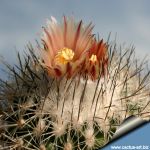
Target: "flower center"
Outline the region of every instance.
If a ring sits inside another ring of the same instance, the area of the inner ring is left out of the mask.
[[[89,60],[94,63],[95,62],[97,61],[97,56],[93,54],[92,54]]]
[[[59,64],[65,64],[72,60],[74,56],[74,53],[72,49],[67,48],[63,47],[65,48],[61,49],[55,57],[55,62]]]

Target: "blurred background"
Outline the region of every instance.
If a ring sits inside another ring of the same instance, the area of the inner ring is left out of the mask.
[[[117,34],[117,43],[120,44],[124,43],[128,46],[132,44],[136,47],[136,51],[137,55],[141,58],[149,54],[150,46],[150,0],[123,0],[125,1],[117,0],[42,0],[12,0],[14,1],[6,0],[1,0],[0,3],[0,54],[4,59],[10,63],[15,63],[16,59],[16,50],[21,52],[25,50],[25,46],[30,42],[34,44],[36,39],[40,39],[40,35],[42,30],[41,26],[45,26],[46,20],[52,16],[56,17],[57,20],[60,21],[63,15],[69,16],[73,15],[77,20],[82,19],[86,23],[92,21],[95,26],[94,31],[95,34],[99,33],[100,37],[106,40],[110,32],[112,33],[111,39],[114,40],[116,32]]]

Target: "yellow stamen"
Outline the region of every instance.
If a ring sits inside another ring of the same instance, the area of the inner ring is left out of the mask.
[[[92,55],[89,60],[94,63],[95,62],[97,61],[97,56],[93,54]]]
[[[73,59],[74,55],[74,54],[73,50],[72,50],[68,48],[63,47],[65,48],[61,49],[55,57],[55,62],[59,64],[65,64],[69,62]]]

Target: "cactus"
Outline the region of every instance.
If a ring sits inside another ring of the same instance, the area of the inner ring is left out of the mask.
[[[19,64],[15,66],[6,65],[9,70],[10,80],[6,81],[0,80],[0,106],[1,110],[0,115],[0,149],[7,150],[7,149],[18,150],[53,150],[58,149],[62,150],[91,149],[97,149],[103,146],[110,141],[117,128],[122,122],[126,118],[131,115],[139,116],[145,119],[149,119],[150,114],[149,99],[149,71],[145,61],[140,62],[135,58],[134,47],[125,49],[122,46],[119,51],[115,42],[109,42],[97,41],[91,32],[92,28],[91,23],[87,26],[82,26],[82,21],[76,24],[72,18],[68,19],[64,16],[64,24],[58,24],[55,18],[52,17],[52,20],[44,30],[42,39],[43,43],[34,49],[31,44],[27,46],[29,51],[24,57],[23,61],[18,53]],[[71,42],[71,38],[76,39]],[[56,36],[56,30],[59,36]],[[69,45],[73,43],[73,47]],[[63,27],[63,32],[60,31]]]

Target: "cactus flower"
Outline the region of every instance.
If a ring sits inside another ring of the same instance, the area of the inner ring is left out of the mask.
[[[44,65],[48,72],[50,76],[56,77],[60,77],[64,75],[66,75],[70,78],[71,77],[77,73],[79,73],[84,70],[84,71],[89,72],[93,79],[97,76],[100,65],[101,60],[104,59],[104,55],[106,55],[106,51],[107,49],[106,44],[102,42],[104,41],[97,42],[94,37],[92,33],[93,26],[90,22],[87,26],[82,23],[82,20],[77,23],[73,18],[66,18],[64,15],[63,22],[64,23],[57,23],[56,19],[53,17],[51,17],[51,20],[47,22],[47,27],[42,28],[44,29],[42,39],[43,43],[43,47],[41,51],[41,56],[44,62]],[[86,60],[88,57],[88,61]],[[87,63],[84,65],[82,64]]]

